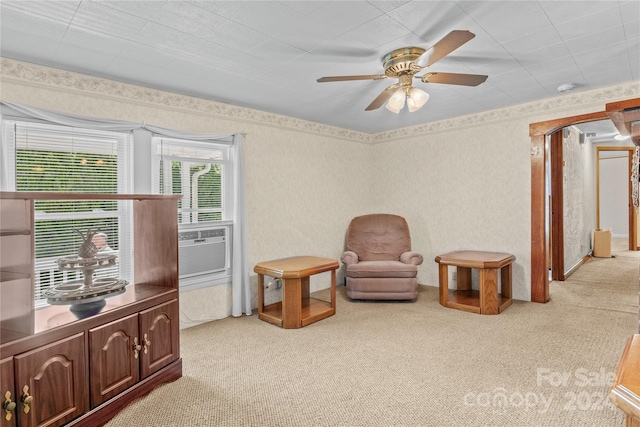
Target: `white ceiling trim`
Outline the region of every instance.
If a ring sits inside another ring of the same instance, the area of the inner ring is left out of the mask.
[[[123,99],[129,102],[154,106],[160,108],[187,111],[241,121],[329,136],[352,141],[372,144],[413,137],[483,124],[499,122],[511,119],[582,107],[594,106],[601,110],[605,103],[640,96],[640,85],[637,81],[548,99],[423,124],[374,134],[370,134],[266,112],[143,87],[9,59],[0,58],[0,75],[5,82],[14,80],[23,84],[53,87],[58,89],[85,93],[89,92],[97,96]]]

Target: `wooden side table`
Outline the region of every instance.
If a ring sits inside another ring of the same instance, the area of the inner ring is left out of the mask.
[[[446,307],[482,314],[498,314],[505,310],[512,303],[512,264],[515,260],[515,256],[507,253],[503,253],[476,251],[457,251],[437,256],[435,260],[439,265],[439,296],[440,304]],[[448,288],[448,265],[457,266],[457,289],[451,292]],[[471,268],[480,269],[479,292],[471,289]],[[502,292],[498,294],[498,270],[500,270],[501,278]]]
[[[612,402],[621,410],[626,414],[626,427],[640,427],[640,333],[630,337],[628,341],[618,366],[614,382],[609,397]]]
[[[258,263],[253,270],[258,274],[258,315],[260,319],[287,329],[293,329],[300,328],[335,314],[336,298],[336,271],[339,267],[338,260],[309,256],[299,256]],[[331,301],[327,302],[310,297],[310,291],[309,287],[311,275],[327,272],[331,270]],[[264,306],[264,275],[283,279],[283,301]]]

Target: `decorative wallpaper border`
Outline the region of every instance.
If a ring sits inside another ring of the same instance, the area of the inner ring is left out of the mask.
[[[640,82],[636,81],[594,90],[565,95],[524,104],[472,114],[374,134],[365,133],[243,107],[167,92],[82,74],[9,59],[0,58],[0,78],[8,80],[15,80],[25,83],[49,86],[127,100],[177,109],[189,110],[221,117],[330,136],[358,142],[375,143],[418,136],[451,129],[465,127],[571,108],[596,104],[603,104],[611,101],[640,96]]]
[[[518,105],[512,107],[502,108],[464,116],[427,123],[421,125],[393,130],[376,134],[377,142],[418,136],[454,128],[467,127],[484,123],[497,122],[520,117],[524,117],[584,106],[597,105],[603,110],[605,103],[628,98],[640,97],[640,80],[627,83],[604,88],[570,94]]]

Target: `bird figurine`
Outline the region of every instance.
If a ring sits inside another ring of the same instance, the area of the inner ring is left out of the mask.
[[[78,256],[81,258],[93,258],[97,255],[98,250],[92,240],[94,235],[98,232],[91,229],[87,230],[86,237],[79,229],[72,229],[76,232],[82,237],[83,241],[78,251]]]

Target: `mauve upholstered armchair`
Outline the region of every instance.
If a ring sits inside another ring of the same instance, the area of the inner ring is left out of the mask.
[[[417,296],[417,266],[423,263],[423,255],[411,251],[411,240],[408,224],[402,216],[387,214],[371,214],[357,217],[351,221],[346,234],[346,251],[341,255],[341,260],[346,266],[346,277],[347,295],[350,299],[367,300],[414,300]]]

